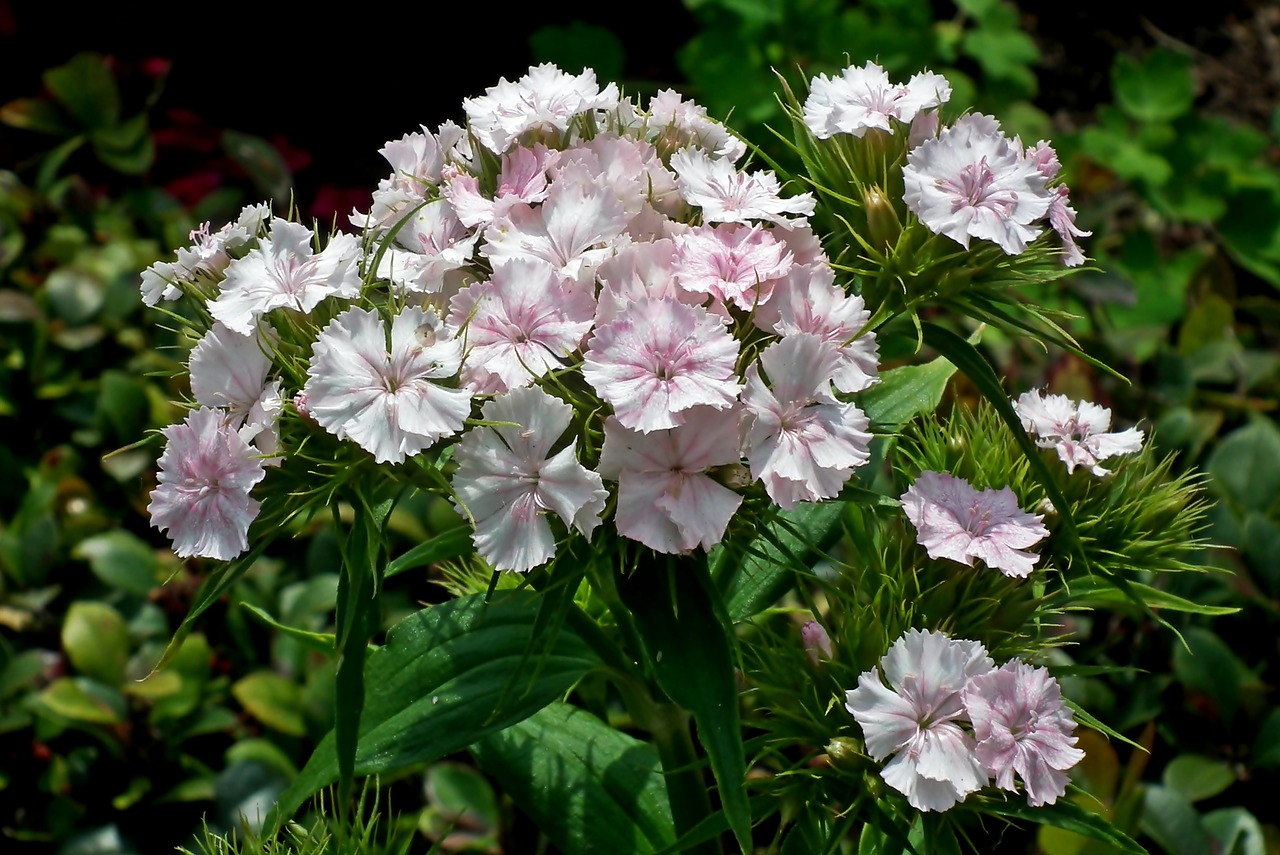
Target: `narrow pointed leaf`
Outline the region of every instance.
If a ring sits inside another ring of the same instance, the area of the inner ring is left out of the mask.
[[[1137,855],[1146,855],[1146,850],[1102,817],[1064,799],[1059,799],[1056,803],[1035,807],[1030,806],[1013,795],[1008,801],[984,800],[980,806],[981,812],[1059,828],[1109,844],[1115,851]]]
[[[389,578],[406,571],[473,554],[474,550],[469,526],[459,526],[438,534],[414,547],[388,564],[384,577]]]

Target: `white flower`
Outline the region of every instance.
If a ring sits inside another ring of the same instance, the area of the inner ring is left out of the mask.
[[[671,169],[678,175],[681,194],[687,203],[701,207],[704,223],[745,223],[755,220],[765,220],[787,226],[794,220],[812,215],[815,209],[815,198],[807,192],[783,199],[778,181],[772,172],[759,171],[750,173],[740,172],[727,157],[715,159],[699,149],[689,147],[674,154],[670,162]]]
[[[611,83],[603,89],[598,88],[594,71],[588,68],[578,75],[569,75],[549,62],[532,68],[514,84],[502,78],[497,86],[487,88],[485,95],[463,100],[471,132],[490,151],[500,155],[527,131],[565,133],[576,116],[589,112],[612,109],[618,102],[617,86]]]
[[[821,75],[811,80],[810,93],[803,107],[804,122],[819,139],[826,139],[839,132],[862,138],[868,129],[894,130],[891,120],[909,125],[920,111],[939,106],[950,98],[951,88],[945,78],[927,71],[917,74],[905,85],[891,84],[885,70],[869,60],[864,67],[848,66],[837,79]]]
[[[1061,395],[1042,396],[1039,390],[1032,390],[1021,395],[1013,405],[1028,433],[1037,439],[1037,445],[1043,448],[1055,448],[1070,474],[1078,466],[1087,467],[1096,477],[1110,474],[1098,462],[1114,456],[1135,453],[1141,450],[1143,432],[1136,428],[1110,433],[1111,413],[1109,409],[1087,401],[1077,403]]]

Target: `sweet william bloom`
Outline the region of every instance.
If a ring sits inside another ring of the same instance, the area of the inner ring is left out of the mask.
[[[1009,255],[1019,255],[1041,230],[1031,224],[1046,217],[1055,194],[1045,186],[1047,179],[1035,162],[1025,156],[1020,144],[1005,137],[992,117],[971,113],[909,153],[907,165],[903,167],[904,199],[909,209],[932,231],[947,236],[967,248],[972,237],[993,241]]]
[[[1040,556],[1025,550],[1049,535],[1042,522],[1043,516],[1027,513],[1019,508],[1016,497],[1009,488],[976,490],[966,481],[946,473],[923,472],[901,498],[905,513],[917,531],[917,542],[924,547],[931,558],[947,558],[972,567],[975,558],[1008,576],[1024,577],[1030,574]]]
[[[602,477],[618,482],[618,503],[615,520],[618,533],[663,553],[683,553],[700,546],[708,551],[722,540],[728,524],[742,501],[742,496],[710,477],[708,469],[739,464],[739,411],[696,407],[687,414],[681,427],[641,434],[624,428],[614,416],[605,421],[605,440],[599,467]]]
[[[971,677],[963,692],[963,700],[973,727],[976,744],[975,753],[1001,789],[1015,791],[1014,773],[1022,780],[1030,806],[1036,807],[1053,803],[1065,792],[1069,778],[1064,772],[1084,759],[1084,752],[1074,747],[1077,740],[1071,733],[1077,724],[1062,699],[1059,685],[1045,668],[1034,668],[1018,660],[1012,660],[997,670]]]
[[[704,150],[714,157],[736,162],[746,151],[746,145],[729,131],[724,125],[709,118],[706,109],[692,101],[685,101],[679,93],[669,89],[659,91],[648,103],[649,116],[646,125],[647,133],[656,146],[665,152],[672,152],[688,146],[695,146]]]
[[[228,561],[248,549],[247,530],[260,509],[259,503],[250,497],[250,491],[266,474],[256,452],[228,422],[227,414],[217,409],[203,407],[191,412],[183,423],[165,428],[162,432],[168,441],[159,461],[158,487],[152,492],[148,508],[152,526],[169,534],[175,553],[181,557],[203,557]]]
[[[555,540],[546,515],[553,512],[588,537],[597,526],[608,495],[598,475],[582,466],[576,459],[576,442],[549,456],[550,450],[564,433],[572,418],[572,408],[537,388],[521,388],[500,396],[483,405],[482,414],[485,421],[513,423],[479,426],[468,432],[455,449],[454,459],[459,465],[452,480],[459,507],[475,521],[474,541],[480,555],[497,569],[525,572],[548,561],[555,555]]]
[[[835,285],[832,268],[826,264],[799,270],[781,283],[767,311],[757,313],[757,323],[765,322],[768,328],[785,337],[801,333],[811,333],[835,345],[840,355],[840,363],[832,378],[833,385],[842,392],[851,393],[861,391],[878,382],[878,347],[875,333],[864,330],[871,318],[860,295],[849,295]]]
[[[741,389],[735,374],[738,346],[719,320],[700,308],[668,300],[644,299],[631,303],[623,315],[595,329],[581,368],[585,379],[605,401],[613,406],[618,422],[625,428],[646,432],[683,425],[685,411],[703,404],[720,410],[733,406]]]
[[[461,362],[461,347],[432,311],[409,306],[393,319],[389,353],[384,322],[376,312],[354,307],[336,317],[318,336],[308,370],[308,379],[302,390],[309,416],[340,440],[349,437],[381,462],[397,463],[430,447],[439,439],[460,432],[470,412],[471,392],[440,385],[438,381],[457,375]]]
[[[686,202],[701,208],[703,221],[707,223],[745,223],[755,220],[764,220],[783,225],[811,216],[815,209],[815,198],[807,192],[783,199],[778,179],[770,172],[758,171],[750,173],[740,172],[727,157],[717,159],[696,148],[688,148],[675,153],[670,160],[671,169],[677,174],[679,189]]]
[[[577,116],[599,110],[609,110],[618,105],[618,91],[616,85],[611,83],[603,89],[599,88],[593,69],[585,69],[580,75],[569,75],[549,62],[530,68],[529,73],[514,83],[502,78],[497,86],[487,88],[485,95],[464,100],[463,104],[471,131],[483,146],[496,154],[503,154],[509,146],[527,133],[564,134]]]
[[[1032,390],[1021,395],[1014,403],[1014,407],[1027,431],[1041,448],[1054,448],[1071,474],[1077,466],[1087,467],[1094,475],[1100,477],[1109,474],[1108,470],[1099,465],[1100,461],[1119,455],[1137,453],[1141,448],[1144,433],[1136,428],[1110,433],[1111,409],[1086,401],[1077,403],[1061,395],[1042,395],[1039,390]]]
[[[892,119],[909,125],[921,110],[938,107],[949,99],[952,89],[944,77],[927,71],[917,74],[905,85],[891,84],[885,70],[869,60],[863,67],[849,66],[836,79],[821,75],[811,80],[810,91],[803,108],[805,125],[821,140],[839,133],[850,134],[861,139],[869,129],[893,130]]]
[[[744,311],[750,311],[771,297],[776,282],[788,274],[794,258],[769,232],[759,227],[730,224],[692,230],[675,238],[678,249],[676,276],[681,287],[692,292],[712,295],[717,301],[734,304]]]
[[[279,307],[288,307],[307,314],[328,296],[351,298],[358,294],[360,285],[358,266],[360,247],[355,236],[336,234],[323,251],[316,253],[312,247],[313,232],[300,225],[277,218],[272,220],[269,235],[243,258],[233,262],[227,267],[222,292],[209,306],[211,315],[237,334],[249,336],[258,317]]]
[[[880,669],[862,673],[857,688],[846,692],[846,707],[862,728],[868,753],[878,762],[891,757],[880,774],[890,786],[907,796],[910,805],[922,811],[947,810],[987,783],[987,772],[974,753],[974,740],[960,725],[967,719],[961,693],[971,677],[993,670],[994,664],[981,644],[974,641],[952,639],[939,632],[912,629],[895,642],[880,662]]]
[[[233,333],[218,321],[193,348],[189,361],[190,383],[193,396],[201,406],[225,408],[231,426],[236,429],[263,454],[273,454],[278,448],[278,416],[283,404],[280,380],[267,381],[272,362],[267,353],[275,336],[269,327],[259,330],[256,335],[243,336]],[[279,465],[281,458],[264,459],[265,465]]]

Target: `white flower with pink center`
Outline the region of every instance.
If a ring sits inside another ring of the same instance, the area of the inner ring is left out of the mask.
[[[788,336],[764,349],[759,362],[748,368],[742,400],[751,417],[746,437],[746,453],[753,477],[762,481],[770,497],[786,510],[803,501],[819,501],[837,496],[856,468],[868,461],[870,437],[866,415],[854,405],[842,403],[830,395],[830,381],[843,360],[836,346],[808,332]],[[769,381],[761,377],[761,367]]]
[[[820,74],[811,81],[809,94],[802,109],[805,125],[821,140],[839,133],[849,134],[861,139],[869,129],[894,130],[893,121],[910,124],[921,110],[938,107],[949,99],[952,88],[942,76],[927,71],[916,74],[906,85],[891,84],[887,73],[875,63],[868,61],[863,67],[849,66],[835,79]]]
[[[433,312],[415,307],[405,308],[393,319],[389,351],[385,324],[376,312],[354,307],[337,316],[320,334],[314,345],[307,381],[302,390],[310,417],[340,439],[350,438],[381,462],[397,463],[430,447],[441,438],[460,432],[470,412],[470,391],[446,387],[437,382],[457,375],[461,362],[461,348]]]
[[[722,124],[709,118],[706,109],[692,101],[685,101],[677,91],[666,89],[658,92],[648,103],[647,134],[657,147],[668,153],[690,146],[701,148],[712,156],[735,162],[745,154],[747,146]]]
[[[697,148],[687,148],[671,156],[670,167],[678,176],[680,192],[687,203],[701,208],[702,218],[705,223],[749,222],[753,220],[764,220],[782,225],[813,214],[816,202],[809,192],[783,199],[778,181],[774,173],[762,171],[748,173],[739,171],[727,158],[715,159]]]
[[[496,189],[492,197],[481,192],[478,177],[453,167],[446,175],[441,192],[452,204],[460,221],[467,227],[487,226],[497,215],[515,203],[522,202],[533,204],[545,201],[549,191],[548,171],[556,162],[561,153],[539,144],[530,147],[515,147],[503,155]]]
[[[1040,390],[1032,390],[1021,395],[1013,404],[1026,432],[1035,438],[1040,448],[1055,448],[1070,474],[1078,466],[1089,468],[1094,475],[1099,477],[1109,474],[1108,470],[1099,465],[1100,461],[1116,456],[1136,453],[1142,449],[1143,432],[1136,428],[1111,433],[1111,410],[1088,401],[1075,402],[1062,395],[1041,395]]]
[[[642,434],[623,427],[615,416],[607,419],[599,470],[603,477],[618,482],[618,500],[615,523],[619,534],[663,553],[685,553],[699,546],[708,551],[722,540],[728,524],[742,501],[742,497],[710,476],[707,470],[740,463],[739,440],[740,411],[698,407],[686,413],[682,426]]]
[[[1071,735],[1077,724],[1062,698],[1059,683],[1043,668],[1034,668],[1015,658],[997,670],[971,677],[963,690],[963,699],[976,739],[976,755],[1001,789],[1015,792],[1014,773],[1023,781],[1029,805],[1036,807],[1053,803],[1065,793],[1070,778],[1064,773],[1084,758],[1084,752],[1074,747],[1078,739]]]
[[[588,141],[582,142],[562,152],[553,171],[556,181],[575,181],[587,188],[598,186],[609,189],[619,199],[628,222],[650,206],[674,214],[678,213],[681,202],[674,175],[664,166],[653,146],[644,141],[622,137],[615,134],[602,134]]]
[[[287,307],[308,314],[327,297],[353,298],[359,293],[360,277],[358,265],[361,255],[358,239],[350,235],[336,234],[323,251],[317,253],[312,249],[313,231],[276,217],[272,220],[269,235],[243,258],[233,262],[227,268],[221,294],[208,306],[211,316],[237,334],[250,335],[259,317],[277,308]]]
[[[946,558],[972,567],[975,559],[1012,577],[1025,577],[1031,573],[1040,555],[1026,551],[1050,534],[1042,523],[1043,517],[1023,511],[1010,488],[976,490],[966,481],[946,473],[924,471],[901,497],[904,511],[917,532],[917,541],[933,559]]]
[[[735,373],[738,345],[717,318],[700,308],[665,300],[650,299],[633,302],[624,314],[607,324],[597,327],[589,343],[582,367],[583,375],[604,401],[612,405],[621,426],[644,433],[683,425],[685,411],[703,404],[720,410],[733,406],[741,389]]]
[[[875,333],[864,330],[871,317],[860,295],[848,295],[834,284],[834,274],[828,264],[816,267],[798,269],[781,283],[766,311],[759,314],[757,322],[785,337],[801,333],[811,333],[837,346],[841,360],[832,378],[833,385],[842,392],[851,393],[861,391],[878,382],[878,349]]]
[[[1042,231],[1030,225],[1048,215],[1054,192],[1046,188],[1046,178],[1035,162],[1025,157],[1021,145],[1003,135],[993,117],[972,113],[910,152],[903,174],[906,206],[932,231],[947,236],[967,248],[972,237],[993,241],[1009,255],[1019,255]]]
[[[463,384],[478,394],[493,393],[526,386],[553,369],[577,351],[592,326],[597,303],[589,290],[561,278],[547,263],[531,260],[515,260],[498,267],[490,279],[461,290],[450,302],[450,325],[462,331],[464,341]]]
[[[768,301],[772,295],[775,283],[791,270],[793,257],[768,231],[760,227],[729,224],[695,229],[676,238],[678,250],[676,274],[680,286],[688,291],[712,295],[717,301],[734,304],[747,312]]]
[[[259,503],[250,497],[250,490],[266,476],[263,464],[254,450],[230,424],[226,413],[217,409],[202,407],[191,412],[183,423],[162,429],[168,443],[159,460],[158,486],[152,493],[148,508],[152,526],[168,533],[176,554],[182,557],[197,556],[228,561],[248,549],[247,530],[260,509]]]
[[[961,693],[969,679],[994,669],[994,663],[979,642],[952,639],[936,631],[912,629],[895,642],[880,663],[880,669],[862,673],[857,688],[846,692],[846,707],[862,728],[868,753],[878,762],[891,757],[880,774],[890,786],[907,796],[910,805],[921,811],[945,811],[988,783],[987,772],[974,753],[974,739],[961,726],[967,716]]]
[[[609,110],[618,105],[618,89],[612,82],[602,90],[597,84],[594,71],[588,68],[578,75],[569,75],[548,62],[531,68],[528,73],[513,84],[502,77],[498,85],[486,89],[485,95],[464,100],[463,104],[471,131],[482,145],[495,154],[503,154],[510,145],[528,133],[541,134],[564,134],[577,116],[599,110]]]
[[[276,337],[270,327],[262,328],[254,335],[240,336],[216,321],[193,349],[189,361],[190,386],[197,403],[203,406],[222,408],[227,412],[230,425],[248,442],[253,442],[261,454],[274,454],[278,446],[278,417],[283,404],[280,380],[266,381],[272,365],[268,352]],[[279,465],[281,458],[264,459],[265,465]]]
[[[266,202],[243,207],[235,222],[226,223],[218,231],[211,231],[209,222],[190,232],[189,237],[193,242],[191,246],[177,249],[175,261],[157,262],[146,269],[141,276],[141,291],[144,304],[153,307],[161,300],[169,301],[178,299],[182,293],[175,283],[179,281],[191,280],[200,276],[219,277],[231,261],[229,251],[243,246],[256,237],[263,223],[270,214],[269,206]]]
[[[551,450],[568,427],[573,415],[573,408],[536,388],[515,389],[484,404],[482,417],[493,424],[475,427],[464,436],[453,453],[458,466],[452,480],[460,509],[474,520],[474,540],[479,554],[497,569],[525,572],[550,560],[555,554],[555,538],[547,517],[551,512],[589,538],[599,522],[608,495],[599,476],[576,461],[576,441],[552,455]]]
[[[465,267],[470,261],[479,236],[470,232],[458,219],[448,199],[438,199],[424,205],[411,215],[396,235],[395,242],[383,255],[378,266],[378,275],[391,281],[400,291],[414,293],[435,293],[444,289],[448,275]]]

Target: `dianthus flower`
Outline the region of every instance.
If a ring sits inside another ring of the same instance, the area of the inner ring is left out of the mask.
[[[862,138],[869,129],[893,130],[891,119],[909,125],[921,110],[938,107],[949,99],[952,89],[944,77],[927,71],[916,74],[906,85],[891,84],[885,71],[875,63],[868,61],[864,67],[849,66],[835,79],[820,74],[811,81],[809,94],[803,108],[804,123],[819,139],[826,139],[839,132]]]
[[[767,302],[772,294],[775,283],[790,271],[794,257],[769,232],[757,226],[729,224],[695,229],[675,238],[678,249],[676,275],[680,286],[689,291],[711,295],[720,302],[731,303],[749,312],[759,304]]]
[[[283,404],[280,380],[267,381],[272,363],[267,351],[275,336],[269,327],[260,329],[257,335],[243,336],[234,333],[216,321],[193,349],[189,361],[190,384],[193,396],[201,406],[224,408],[231,426],[236,429],[263,454],[274,454],[278,445],[277,419]],[[282,459],[273,458],[263,463],[276,466]]]
[[[497,569],[524,572],[541,565],[555,555],[555,540],[546,515],[553,512],[588,538],[599,523],[607,496],[599,475],[583,467],[576,459],[576,441],[549,457],[549,452],[570,424],[573,408],[535,387],[510,391],[486,403],[481,411],[485,421],[513,423],[478,426],[467,433],[455,449],[454,458],[458,465],[452,481],[459,506],[474,519],[474,540],[479,554]]]
[[[443,437],[459,432],[470,413],[471,392],[442,386],[437,381],[456,375],[461,363],[461,348],[433,312],[415,307],[404,308],[393,320],[389,353],[385,325],[378,313],[355,307],[337,316],[320,334],[314,345],[307,381],[302,390],[310,417],[340,439],[349,437],[381,462],[397,463],[428,448]]]
[[[595,111],[612,109],[619,102],[616,84],[610,83],[603,90],[598,87],[593,69],[585,69],[580,75],[569,75],[548,62],[532,68],[514,84],[503,77],[497,85],[486,89],[485,95],[464,100],[463,104],[471,131],[479,142],[495,154],[503,154],[510,144],[528,133],[563,134],[577,116]]]
[[[862,728],[868,753],[877,761],[892,757],[880,774],[890,786],[907,796],[910,805],[922,811],[946,810],[987,783],[987,772],[974,754],[974,738],[959,726],[967,716],[960,694],[971,677],[991,671],[995,665],[981,644],[968,640],[953,640],[940,632],[912,629],[895,642],[880,662],[880,671],[870,670],[860,676],[857,688],[846,692],[846,707]]]
[[[168,533],[173,542],[174,552],[181,557],[199,556],[219,560],[229,560],[247,550],[247,530],[260,509],[259,503],[250,497],[250,491],[265,475],[263,464],[255,451],[228,422],[227,413],[217,409],[202,407],[191,412],[182,424],[172,425],[161,431],[168,441],[159,461],[158,487],[152,492],[148,508],[152,526]]]
[[[144,304],[153,307],[161,300],[174,300],[181,296],[181,291],[175,283],[184,280],[191,280],[199,276],[217,277],[221,275],[231,260],[229,251],[243,246],[255,237],[270,212],[268,203],[260,203],[243,208],[235,222],[227,223],[215,232],[210,230],[210,224],[206,223],[190,232],[191,246],[177,250],[175,261],[157,262],[146,269],[141,276],[141,291]]]
[[[1045,668],[1034,668],[1018,660],[1011,660],[999,669],[971,677],[963,692],[963,700],[973,726],[976,743],[975,753],[1000,788],[1015,792],[1014,773],[1022,780],[1031,807],[1054,803],[1065,791],[1069,778],[1064,772],[1084,759],[1084,752],[1074,746],[1077,740],[1071,733],[1077,724],[1062,699],[1059,685]]]
[[[932,231],[947,236],[967,248],[972,237],[993,241],[1009,255],[1019,255],[1041,230],[1030,225],[1047,216],[1055,193],[1045,187],[1047,179],[1035,162],[1025,157],[1020,144],[1004,136],[993,117],[971,113],[909,153],[903,172],[906,205]]]
[[[813,214],[816,204],[812,194],[804,193],[783,199],[778,179],[770,172],[760,171],[749,173],[739,171],[730,160],[723,158],[715,159],[697,148],[680,150],[670,158],[670,167],[678,175],[680,192],[687,203],[701,207],[703,221],[707,223],[745,223],[754,220],[765,220],[782,225]]]
[[[1110,471],[1098,465],[1100,461],[1119,455],[1137,453],[1141,448],[1144,433],[1136,428],[1110,433],[1111,409],[1086,401],[1076,403],[1061,395],[1042,396],[1039,390],[1032,390],[1021,395],[1013,404],[1026,430],[1042,448],[1055,448],[1070,474],[1077,466],[1088,467],[1095,476],[1106,476]]]
[[[1025,578],[1032,570],[1040,555],[1023,550],[1046,538],[1049,533],[1042,523],[1043,516],[1023,512],[1010,488],[976,490],[966,481],[946,473],[924,471],[901,497],[904,511],[917,531],[917,542],[924,547],[931,558],[947,558],[972,567],[975,558],[1009,576]]]

